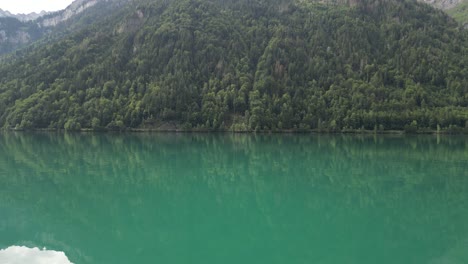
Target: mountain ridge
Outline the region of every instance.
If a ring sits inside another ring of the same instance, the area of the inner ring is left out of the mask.
[[[34,12],[33,12],[26,14],[21,13],[15,14],[12,13],[6,10],[2,10],[0,7],[0,17],[12,17],[17,19],[23,22],[28,21],[34,20],[40,17],[48,14],[52,12],[50,12],[44,11],[44,10],[38,13]]]
[[[131,0],[75,0],[68,6],[65,9],[53,12],[46,12],[26,14],[12,14],[7,11],[0,10],[0,55],[14,51],[33,43],[39,39],[56,31],[71,31],[63,27],[59,30],[53,29],[59,25],[78,15],[87,9],[96,5],[109,2],[116,2],[125,3]],[[464,6],[468,6],[468,0],[417,0],[446,11],[460,22],[466,27],[468,27],[468,9]],[[2,22],[2,18],[17,18],[22,23],[13,23],[16,25],[10,28],[4,26],[12,23]],[[342,4],[351,5],[358,3],[360,1],[342,1]],[[66,23],[70,28],[74,28],[72,23]],[[332,3],[329,1],[324,1],[324,3]],[[341,3],[339,1],[333,3]]]

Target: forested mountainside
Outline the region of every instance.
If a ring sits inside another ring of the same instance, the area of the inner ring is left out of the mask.
[[[21,21],[16,18],[12,17],[0,17],[0,55],[10,52],[31,42],[38,39],[42,36],[42,32],[37,25],[30,21]]]
[[[273,1],[253,0],[165,0],[157,1],[139,0],[121,8],[111,16],[58,41],[26,51],[19,57],[1,62],[0,70],[0,126],[9,129],[36,129],[41,128],[74,130],[86,128],[98,129],[153,128],[205,129],[242,131],[263,130],[316,130],[338,131],[354,129],[401,130],[413,131],[421,129],[460,131],[468,126],[468,33],[446,14],[427,5],[408,0],[372,0],[352,1],[347,4],[315,3],[308,1],[280,0]]]
[[[48,13],[43,12],[39,14],[34,13],[27,15],[16,15],[0,10],[0,55],[10,53],[32,44],[39,40],[45,42],[62,38],[63,36],[84,28],[93,23],[104,20],[108,16],[120,8],[128,0],[75,0],[72,4],[65,9],[56,12]]]

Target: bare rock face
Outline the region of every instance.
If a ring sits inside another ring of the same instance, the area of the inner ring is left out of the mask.
[[[53,13],[56,15],[53,15],[49,16],[38,23],[42,27],[52,27],[57,25],[60,23],[65,21],[69,19],[75,15],[82,13],[85,10],[97,4],[99,0],[76,0],[69,6],[64,10]],[[105,0],[100,0],[103,1],[107,1]]]
[[[462,2],[464,1],[462,0],[420,0],[420,1],[431,5],[437,8],[445,10],[453,8]]]
[[[30,42],[31,38],[30,34],[29,34],[26,32],[22,31],[18,31],[14,37],[9,41],[14,44],[26,44]]]
[[[126,32],[134,32],[136,31],[143,25],[145,16],[142,10],[136,10],[134,14],[129,18],[117,29],[117,33],[120,34]]]
[[[19,30],[15,32],[12,34],[6,34],[8,33],[4,30],[0,30],[0,43],[7,42],[11,44],[27,44],[31,40],[31,36],[28,32]]]
[[[6,30],[0,30],[0,54],[2,53],[6,53],[15,49],[15,47],[22,46],[30,43],[32,39],[31,35],[28,31],[18,30],[13,32],[9,32]]]
[[[51,12],[41,11],[40,13],[32,12],[34,13],[24,14],[16,14],[15,17],[16,18],[21,21],[32,21],[38,19],[38,18],[48,14]]]
[[[0,17],[9,17],[13,15],[10,13],[10,12],[2,10],[1,8],[0,10]]]
[[[7,38],[5,30],[0,30],[0,43],[4,43],[2,42],[6,41]]]

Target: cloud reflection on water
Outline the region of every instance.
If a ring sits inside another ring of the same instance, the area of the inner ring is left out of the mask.
[[[44,249],[42,250],[36,247],[34,248],[30,248],[22,246],[12,246],[5,249],[0,250],[0,263],[5,264],[74,264],[69,261],[64,252],[49,250]]]

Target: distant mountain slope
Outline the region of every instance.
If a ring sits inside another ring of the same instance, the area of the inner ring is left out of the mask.
[[[42,13],[32,20],[31,18],[36,15],[32,14],[26,16],[18,15],[14,15],[5,11],[0,11],[0,55],[19,49],[44,37],[52,37],[84,27],[90,24],[104,19],[111,14],[115,9],[120,7],[124,3],[129,2],[126,0],[77,0],[65,9],[60,11],[49,13]]]
[[[0,9],[0,18],[3,17],[10,17],[15,18],[21,21],[29,21],[34,20],[38,18],[47,14],[49,13],[44,11],[43,11],[39,13],[35,13],[35,12],[27,14],[13,14],[8,11],[3,11],[5,10]]]
[[[0,55],[6,53],[10,52],[18,48],[28,44],[42,36],[43,32],[37,25],[30,21],[26,22],[22,22],[15,18],[11,17],[0,17]]]
[[[354,129],[405,129],[409,131],[420,129],[443,129],[457,132],[468,125],[468,34],[456,22],[441,11],[424,4],[403,0],[392,1],[376,0],[358,1],[349,6],[288,0],[265,1],[261,0],[164,0],[158,1],[138,0],[107,17],[50,44],[23,52],[21,57],[0,65],[0,125],[6,128],[27,129],[41,128],[74,130],[82,128],[103,129],[145,128],[239,130],[304,130],[313,129],[335,131]]]

